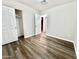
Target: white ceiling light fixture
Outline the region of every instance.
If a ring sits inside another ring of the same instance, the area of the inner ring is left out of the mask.
[[[48,2],[48,0],[40,0],[40,2],[42,5],[46,5]]]

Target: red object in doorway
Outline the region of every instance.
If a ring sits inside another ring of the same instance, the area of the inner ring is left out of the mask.
[[[41,32],[43,32],[43,17],[41,17]]]

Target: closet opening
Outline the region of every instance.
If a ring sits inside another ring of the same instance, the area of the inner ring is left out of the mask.
[[[18,38],[23,37],[24,37],[24,33],[23,24],[22,14],[22,10],[15,9],[16,21],[17,32]]]

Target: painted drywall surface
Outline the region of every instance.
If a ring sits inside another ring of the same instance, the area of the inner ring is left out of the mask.
[[[42,12],[43,15],[44,13],[48,15],[47,26],[47,33],[48,35],[62,38],[65,38],[66,40],[75,42],[76,45],[76,2],[72,2],[70,3],[58,6],[55,7],[48,10]]]
[[[25,5],[12,0],[3,0],[2,3],[4,5],[15,8],[16,9],[22,10],[22,13],[23,17],[22,15],[23,19],[23,23],[24,33],[24,37],[26,38],[31,36],[34,35],[34,14],[39,12]]]

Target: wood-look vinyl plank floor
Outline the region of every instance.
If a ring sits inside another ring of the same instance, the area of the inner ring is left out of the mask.
[[[56,38],[48,36],[44,34],[37,34],[39,35],[35,35],[31,37],[24,39],[23,37],[19,38],[20,39],[16,42],[10,43],[2,46],[2,52],[3,54],[2,55],[3,59],[76,59],[76,56],[73,43],[66,41]]]

